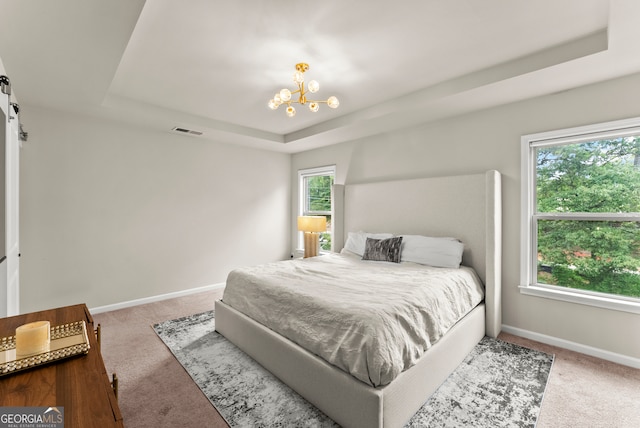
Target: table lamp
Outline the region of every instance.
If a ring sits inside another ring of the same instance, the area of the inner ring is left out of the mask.
[[[304,232],[304,258],[318,256],[319,242],[319,232],[323,232],[326,231],[326,217],[322,216],[298,216],[298,230]]]

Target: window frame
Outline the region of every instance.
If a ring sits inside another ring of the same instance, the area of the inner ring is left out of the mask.
[[[536,209],[536,158],[534,154],[537,148],[585,142],[601,139],[610,139],[633,135],[640,135],[640,118],[628,119],[534,134],[525,135],[521,137],[521,227],[520,283],[519,290],[523,294],[632,313],[640,313],[640,299],[546,284],[537,283],[537,220],[553,219],[572,220],[619,220],[640,221],[640,213],[579,213],[537,214]]]
[[[307,189],[304,182],[305,178],[319,176],[332,175],[335,184],[336,169],[336,165],[328,165],[326,166],[316,167],[298,170],[298,215],[330,215],[332,218],[332,224],[330,232],[333,237],[334,232],[333,221],[334,214],[333,199],[330,213],[313,211],[306,212]],[[296,240],[298,252],[304,250],[304,240],[303,233],[297,230],[297,217],[294,222],[294,226],[298,236]],[[320,249],[320,253],[327,252],[327,250]],[[333,249],[333,238],[332,241],[332,245],[331,252]]]

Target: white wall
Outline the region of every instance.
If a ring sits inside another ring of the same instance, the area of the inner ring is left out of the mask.
[[[30,137],[21,150],[21,313],[82,302],[92,308],[224,282],[228,271],[235,267],[286,258],[289,253],[290,155],[256,150],[163,132],[156,133],[122,124],[23,105],[22,118]]]
[[[520,209],[520,136],[526,134],[640,116],[640,103],[638,99],[640,74],[620,79],[436,122],[400,131],[314,150],[294,155],[292,161],[292,197],[296,200],[297,184],[294,178],[298,169],[330,164],[337,164],[336,183],[344,184],[405,178],[476,173],[491,169],[499,170],[503,175],[503,324],[633,358],[640,359],[640,315],[620,312],[522,295],[518,290],[520,241],[519,219]],[[291,213],[295,216],[295,203]]]

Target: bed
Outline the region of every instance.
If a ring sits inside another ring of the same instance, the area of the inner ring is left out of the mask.
[[[349,231],[384,231],[395,235],[412,234],[442,237],[455,237],[464,243],[463,265],[472,268],[484,285],[484,300],[454,324],[425,351],[414,364],[387,380],[371,384],[350,374],[236,309],[223,300],[216,302],[216,330],[341,425],[347,427],[402,427],[485,335],[497,337],[501,327],[500,293],[501,227],[501,192],[500,175],[496,170],[480,174],[334,186],[334,249],[341,250]]]

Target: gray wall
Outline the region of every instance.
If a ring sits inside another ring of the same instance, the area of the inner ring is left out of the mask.
[[[570,91],[494,108],[462,116],[430,123],[404,130],[296,154],[292,160],[292,196],[296,201],[297,189],[296,174],[298,169],[330,164],[337,164],[336,183],[343,184],[405,178],[476,173],[495,168],[503,174],[503,324],[525,330],[635,358],[640,358],[640,315],[609,310],[522,295],[519,291],[520,219],[520,137],[526,134],[640,116],[640,103],[638,99],[640,75],[635,75]],[[295,215],[295,203],[290,214]]]
[[[21,313],[83,302],[92,308],[224,282],[230,268],[286,258],[289,253],[290,155],[267,152],[161,132],[156,133],[122,124],[27,106],[20,115],[30,135],[21,152],[20,198],[21,270]]]

